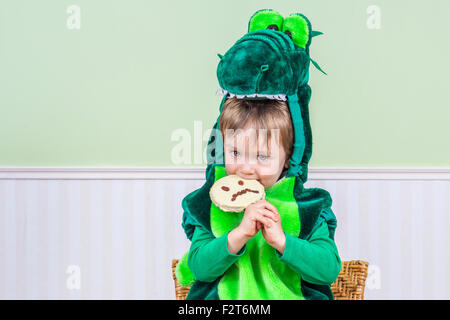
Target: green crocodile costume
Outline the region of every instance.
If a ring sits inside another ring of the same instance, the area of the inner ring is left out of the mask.
[[[224,95],[220,107],[220,113],[212,131],[207,150],[206,180],[203,186],[187,195],[181,203],[184,211],[182,226],[188,238],[192,240],[196,227],[201,227],[216,238],[220,238],[239,225],[244,213],[224,212],[213,204],[208,193],[215,181],[227,175],[224,164],[223,140],[219,130],[219,122],[224,102],[230,97],[245,99],[273,99],[282,100],[288,103],[292,118],[295,137],[292,155],[289,160],[290,165],[285,177],[266,190],[266,200],[275,206],[280,214],[283,230],[291,236],[306,240],[325,222],[328,227],[328,237],[333,241],[337,222],[331,208],[332,201],[328,191],[316,188],[306,189],[303,184],[307,181],[308,165],[312,152],[312,139],[308,107],[312,91],[308,85],[310,61],[323,72],[317,64],[310,58],[309,49],[312,37],[322,33],[312,31],[310,22],[304,15],[297,13],[292,14],[285,18],[276,11],[269,9],[262,9],[251,16],[248,26],[248,32],[231,47],[224,55],[218,54],[220,60],[217,70],[217,75],[221,91]],[[281,255],[267,244],[260,232],[247,243],[245,250],[223,275],[211,282],[197,281],[188,267],[188,251],[177,265],[176,275],[182,285],[193,284],[186,299],[294,299],[334,299],[329,285],[312,284],[277,258]]]

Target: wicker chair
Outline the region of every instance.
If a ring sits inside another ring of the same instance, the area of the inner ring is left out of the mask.
[[[359,260],[353,260],[351,261],[342,261],[342,267],[337,279],[331,286],[331,287],[335,300],[363,300],[364,298],[365,281],[367,276],[368,262]],[[175,269],[179,260],[175,259],[172,262],[172,273],[175,285],[176,300],[185,300],[190,287],[183,287],[178,282],[175,275]]]

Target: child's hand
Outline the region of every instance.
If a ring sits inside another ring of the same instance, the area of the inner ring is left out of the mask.
[[[276,209],[274,206],[265,200],[262,199],[248,206],[245,210],[244,215],[238,228],[243,235],[249,239],[256,235],[261,228],[265,225],[269,226],[276,223],[280,223],[280,218]]]
[[[261,231],[263,236],[269,245],[276,249],[282,254],[284,253],[286,237],[281,225],[281,219],[279,214],[276,208],[272,205],[271,211],[278,217],[277,221],[273,221],[268,223],[264,223]]]

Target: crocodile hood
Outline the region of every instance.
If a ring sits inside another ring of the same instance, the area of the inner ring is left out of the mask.
[[[220,59],[217,69],[217,76],[219,84],[218,92],[224,95],[220,105],[220,111],[208,144],[207,156],[208,164],[207,172],[212,166],[224,164],[223,151],[223,139],[218,131],[220,116],[225,101],[231,97],[243,99],[274,99],[288,102],[294,129],[294,144],[286,177],[298,176],[304,184],[307,180],[308,164],[312,154],[312,138],[309,117],[309,103],[312,89],[308,86],[310,61],[321,71],[320,67],[310,58],[309,49],[312,37],[321,33],[312,31],[310,22],[304,15],[296,13],[284,18],[274,10],[264,9],[256,12],[250,19],[248,26],[248,33],[239,39],[224,55],[218,54]]]

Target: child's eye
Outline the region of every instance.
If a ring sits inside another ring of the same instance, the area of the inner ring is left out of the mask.
[[[269,156],[265,155],[258,155],[258,160],[263,161],[265,161],[269,159]]]
[[[234,150],[232,151],[231,152],[232,156],[237,157],[239,156],[239,152],[235,150]]]

